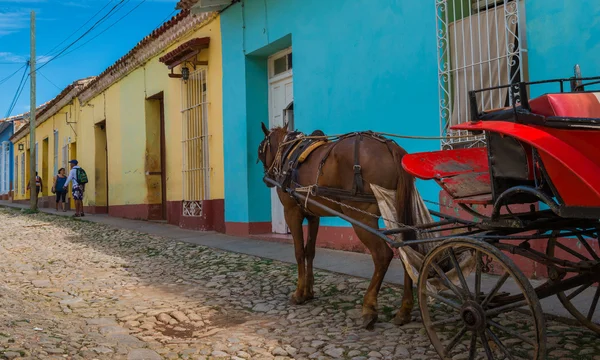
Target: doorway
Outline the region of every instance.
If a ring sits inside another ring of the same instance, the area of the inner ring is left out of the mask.
[[[42,168],[40,174],[43,180],[43,184],[42,193],[47,195],[51,192],[48,190],[52,187],[53,179],[56,174],[49,173],[48,165],[49,161],[49,141],[48,137],[43,139],[42,146]]]
[[[68,147],[68,156],[67,160],[66,169],[70,169],[70,167],[68,163],[68,161],[75,159],[77,159],[77,151],[76,142],[72,142],[67,145]],[[75,209],[75,204],[73,196],[69,196],[69,209]]]
[[[146,128],[147,166],[147,174],[152,184],[152,178],[159,177],[160,185],[160,199],[155,199],[160,201],[161,207],[160,220],[167,220],[168,216],[167,201],[167,180],[166,157],[166,146],[164,92],[159,93],[147,98],[146,107]]]
[[[96,181],[95,188],[95,195],[96,213],[108,213],[109,199],[109,188],[108,145],[107,138],[106,121],[104,120],[96,124],[94,129],[95,141],[95,169],[96,173],[95,180]]]
[[[269,90],[269,127],[283,126],[286,121],[289,121],[288,126],[290,129],[294,129],[293,118],[293,81],[292,58],[292,48],[290,47],[273,55],[268,58]],[[275,189],[271,189],[271,208],[272,232],[279,234],[289,234],[289,229],[285,221],[283,207]]]

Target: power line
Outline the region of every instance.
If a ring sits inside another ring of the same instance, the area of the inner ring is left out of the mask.
[[[159,27],[173,16],[174,13],[178,11],[176,10],[178,9],[174,10],[164,19],[160,22],[158,26],[155,27],[155,29]]]
[[[76,30],[68,36],[65,39],[50,50],[49,50],[45,56],[51,56],[51,53],[70,38],[74,35],[86,25],[99,14],[115,0],[110,0],[97,12],[92,16]]]
[[[25,86],[27,78],[29,77],[27,71],[29,67],[29,63],[24,66],[25,68],[21,80],[17,88],[17,90],[10,105],[6,115],[5,118],[8,118],[14,109],[18,100]]]
[[[27,63],[23,65],[14,72],[10,74],[10,75],[5,78],[1,80],[0,81],[0,85],[1,85],[7,81],[19,72],[23,68],[28,66],[28,63]]]
[[[61,88],[53,82],[51,80],[38,70],[37,73],[40,75],[46,80],[58,89],[61,90],[63,89]]]
[[[61,55],[72,46],[93,30],[93,29],[105,20],[109,15],[113,13],[117,7],[122,4],[125,0],[120,0],[120,2],[116,4],[112,9],[93,25],[85,32],[75,40],[72,42],[67,46],[61,50],[58,54],[54,56],[49,60],[45,63],[36,69],[32,69],[32,71],[41,69],[50,63]]]
[[[62,55],[65,56],[79,49],[95,39],[104,33],[109,30],[126,17],[148,0],[142,0],[138,5],[133,8],[128,12],[116,21],[110,25],[102,31],[93,37],[89,39],[85,42],[81,44],[77,47]]]

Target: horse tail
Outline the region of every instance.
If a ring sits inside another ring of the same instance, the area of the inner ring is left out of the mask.
[[[414,207],[414,184],[413,186],[414,178],[403,169],[401,162],[403,157],[407,152],[395,143],[391,148],[392,153],[397,169],[398,176],[397,180],[396,197],[396,209],[398,222],[405,225],[414,226],[415,222]],[[404,233],[403,239],[406,240],[416,239],[416,234],[414,230]]]

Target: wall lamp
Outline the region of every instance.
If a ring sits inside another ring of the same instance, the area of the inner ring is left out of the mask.
[[[19,151],[23,151],[24,149],[24,145],[25,144],[22,143],[18,144],[18,149]]]
[[[182,78],[185,82],[186,81],[189,79],[190,71],[188,67],[186,66],[185,66],[181,68],[182,74]]]

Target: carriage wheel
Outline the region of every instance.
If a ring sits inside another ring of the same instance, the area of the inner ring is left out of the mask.
[[[596,333],[600,334],[600,325],[594,322],[595,319],[597,322],[600,311],[598,304],[600,296],[600,278],[597,277],[595,282],[591,282],[580,286],[580,287],[557,293],[558,298],[571,315],[575,317],[580,323]],[[556,231],[549,240],[547,247],[547,255],[570,260],[580,264],[589,263],[596,264],[600,263],[600,249],[598,240],[586,235],[581,235],[577,236],[578,243],[573,247],[574,239],[562,239],[557,237]],[[566,273],[566,277],[579,274],[579,273],[572,271]],[[549,266],[548,271],[551,276],[555,269]]]
[[[450,359],[459,354],[468,354],[468,359],[546,359],[546,341],[545,322],[540,303],[532,286],[511,260],[498,249],[488,243],[471,238],[455,238],[443,242],[425,257],[421,270],[418,283],[418,297],[423,323],[434,348],[443,359]],[[474,257],[475,265],[472,273],[468,276],[461,271],[454,271],[454,277],[450,270],[459,269],[466,253]],[[428,290],[428,283],[434,286],[436,282],[443,285],[443,290],[436,293]],[[502,299],[512,295],[521,295],[517,301],[503,302]],[[496,274],[501,276],[488,275],[490,264]],[[449,276],[455,279],[451,282]]]

